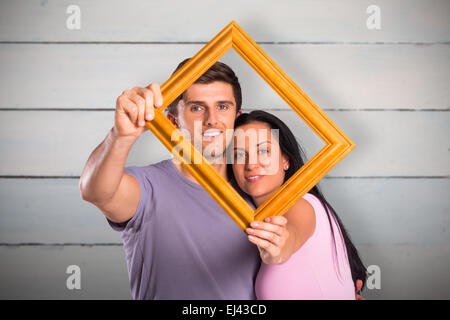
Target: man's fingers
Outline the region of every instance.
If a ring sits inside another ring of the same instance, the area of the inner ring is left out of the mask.
[[[154,116],[154,95],[152,91],[146,88],[138,88],[137,91],[138,94],[145,99],[145,111],[144,118],[149,121],[153,120]]]
[[[132,101],[131,101],[129,97],[131,93],[131,91],[129,90],[125,90],[117,99],[117,111],[121,111],[122,110],[128,117],[133,124],[137,121],[138,111],[136,104]]]
[[[146,88],[150,90],[151,90],[152,93],[154,98],[154,106],[159,107],[161,107],[163,104],[163,99],[160,87],[157,83],[152,83]]]
[[[121,109],[125,112],[132,123],[136,123],[137,122],[138,114],[138,109],[134,102],[130,100],[126,92],[124,92],[124,94],[119,97],[117,101],[120,106]]]
[[[147,129],[145,125],[147,121],[153,120],[155,115],[154,110],[155,101],[157,95],[161,96],[160,87],[156,84],[152,84],[149,88],[135,87],[132,89],[123,91],[121,95],[117,98],[116,102],[115,125],[121,135],[138,137]]]
[[[134,92],[133,92],[127,97],[136,105],[138,113],[135,125],[138,126],[145,126],[144,113],[145,115],[145,103],[146,105],[145,99],[141,96]]]
[[[358,279],[356,282],[356,288],[355,299],[358,300],[367,300],[364,298],[359,294],[361,290],[363,284],[362,280]]]
[[[363,282],[361,281],[363,280],[358,279],[356,282],[356,291],[359,292],[361,290]]]

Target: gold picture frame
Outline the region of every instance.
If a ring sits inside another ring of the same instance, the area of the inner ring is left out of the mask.
[[[232,21],[193,57],[170,77],[161,87],[163,98],[163,107],[155,109],[155,116],[153,120],[146,122],[146,126],[163,144],[175,156],[182,160],[182,164],[198,182],[218,203],[237,224],[243,230],[254,220],[261,221],[269,216],[282,215],[298,200],[307,192],[356,146],[325,114],[276,64],[241,28],[236,22]],[[254,211],[251,207],[202,155],[178,130],[163,113],[164,109],[169,105],[217,61],[231,48],[235,49],[240,56],[254,69],[319,136],[326,144],[317,154],[308,161],[269,198]],[[193,159],[201,159],[200,163]]]

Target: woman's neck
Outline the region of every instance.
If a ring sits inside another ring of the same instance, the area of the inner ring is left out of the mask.
[[[252,197],[254,204],[255,202],[256,207],[258,207],[268,199],[273,193],[269,193],[271,194],[264,195],[257,197]]]

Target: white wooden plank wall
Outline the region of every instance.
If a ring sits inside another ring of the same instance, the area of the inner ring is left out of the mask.
[[[116,98],[123,90],[156,82],[163,83],[182,59],[192,56],[231,20],[235,20],[336,124],[357,144],[357,148],[321,181],[320,186],[343,220],[367,265],[378,265],[381,271],[381,289],[366,289],[363,295],[370,299],[450,298],[450,278],[447,273],[450,262],[450,67],[450,2],[446,0],[316,1],[174,1],[88,1],[4,0],[0,5],[0,298],[130,299],[128,277],[120,235],[109,228],[102,214],[92,205],[81,200],[77,184],[81,170],[91,151],[101,142],[112,125]],[[221,59],[233,67],[242,83],[245,110],[262,109],[272,112],[287,122],[303,145],[310,158],[324,144],[233,50]],[[148,131],[134,146],[127,165],[145,165],[171,156]],[[82,273],[82,290],[67,290],[65,269],[72,264],[80,266]],[[377,5],[381,10],[381,30],[369,30],[366,25],[369,5]],[[77,5],[81,10],[80,30],[69,30],[66,26],[69,5]]]

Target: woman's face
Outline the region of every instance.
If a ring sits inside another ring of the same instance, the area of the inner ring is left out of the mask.
[[[261,122],[252,122],[235,129],[234,136],[234,159],[232,167],[235,178],[240,188],[246,193],[251,196],[258,207],[261,204],[267,199],[283,184],[285,173],[289,166],[289,162],[288,157],[281,152],[277,137],[279,133],[273,131],[268,124]]]

